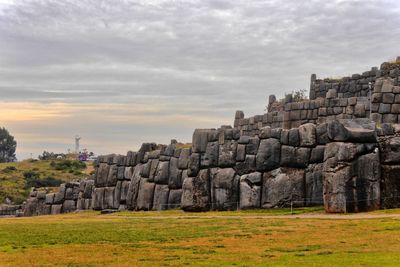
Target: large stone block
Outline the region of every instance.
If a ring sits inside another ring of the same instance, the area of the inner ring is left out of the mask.
[[[323,181],[323,190],[324,204],[326,212],[339,213],[369,211],[379,208],[380,204],[380,183],[381,175],[379,157],[378,151],[368,154],[362,155],[350,162],[337,162],[336,165],[326,160],[324,164]],[[326,166],[328,164],[331,166]]]
[[[241,176],[240,181],[240,209],[260,208],[261,202],[261,194],[262,174],[259,172],[256,172],[252,173]]]
[[[169,171],[169,182],[168,184],[170,189],[178,189],[182,187],[182,169],[181,171],[178,167],[178,159],[176,158],[171,158],[170,162]]]
[[[388,209],[393,208],[400,208],[400,165],[382,165],[382,179],[381,186],[382,208]]]
[[[188,169],[188,175],[191,177],[195,177],[198,173],[200,169],[200,158],[201,160],[200,154],[196,153],[192,153],[190,156],[189,160]]]
[[[181,203],[183,211],[208,211],[210,208],[210,204],[211,198],[209,189],[210,187],[210,175],[208,169],[204,169],[199,171],[197,177],[192,178],[188,178],[184,180],[183,184],[182,203]]]
[[[48,193],[47,195],[46,193],[45,203],[49,205],[53,204],[54,202],[55,193]]]
[[[308,166],[305,173],[305,201],[307,206],[314,206],[323,205],[323,163],[319,163],[321,164],[313,164]]]
[[[400,164],[400,137],[386,137],[384,140],[383,145],[381,145],[382,159],[382,163],[387,164]]]
[[[240,175],[241,175],[253,172],[256,170],[256,156],[254,155],[246,155],[245,160],[246,161],[238,162],[237,162],[235,167],[234,168],[239,176]]]
[[[169,191],[168,185],[156,185],[155,187],[154,194],[153,205],[152,209],[155,210],[164,210],[168,209],[168,205]]]
[[[218,141],[214,141],[216,142],[209,142],[207,145],[205,154],[201,156],[201,166],[204,167],[214,167],[218,166],[219,149],[219,145]]]
[[[236,173],[234,169],[230,168],[226,168],[220,169],[221,168],[216,168],[211,170],[211,188],[212,192],[211,196],[212,208],[214,210],[234,210],[238,208],[239,200],[239,181],[240,177]]]
[[[141,178],[140,174],[142,166],[142,164],[139,164],[135,166],[132,177],[129,187],[126,201],[126,205],[129,210],[133,210],[136,209],[137,203],[137,198],[140,186]]]
[[[129,181],[122,181],[120,188],[120,204],[126,204],[127,196],[128,196],[129,188],[131,182]]]
[[[309,163],[310,158],[311,150],[310,148],[301,147],[283,146],[281,148],[281,160],[280,165],[285,167],[300,168],[306,168]]]
[[[224,143],[224,144],[219,146],[219,150],[218,165],[221,167],[232,167],[234,166],[236,162],[236,158],[237,142],[233,141],[234,140],[229,140]]]
[[[64,213],[68,213],[72,212],[76,210],[76,202],[73,200],[65,200],[62,206],[62,212]]]
[[[311,147],[315,146],[317,142],[316,133],[316,128],[314,124],[308,123],[306,124],[304,124],[299,127],[299,132],[300,146],[307,147]]]
[[[150,210],[152,209],[153,201],[154,197],[155,183],[151,183],[147,181],[149,180],[145,178],[143,178],[140,183],[140,186],[137,199],[137,210]]]
[[[330,140],[335,141],[351,141],[361,143],[372,143],[377,141],[375,122],[368,119],[355,119],[349,120],[343,119],[341,120],[335,120],[329,123],[328,124],[328,135]]]
[[[265,139],[261,140],[257,155],[256,156],[256,169],[259,171],[268,171],[276,168],[279,167],[280,161],[281,146],[278,140],[274,139],[270,138],[272,139]]]
[[[178,167],[181,169],[186,169],[188,168],[190,153],[191,155],[191,149],[189,148],[184,148],[183,150],[182,148],[179,158]]]
[[[195,129],[192,140],[192,148],[194,153],[204,153],[206,150],[207,145],[208,141],[208,137],[209,133],[213,130],[209,129]]]
[[[52,205],[51,208],[51,214],[54,215],[61,214],[62,212],[62,206],[64,205],[60,204],[56,204],[58,205]]]
[[[168,209],[179,209],[181,205],[182,191],[182,189],[177,189],[173,190],[170,190],[168,200]]]
[[[109,165],[106,163],[100,163],[99,166],[96,171],[95,180],[96,187],[103,187],[107,185],[107,181],[110,169],[110,165]]]
[[[88,199],[92,197],[92,195],[94,188],[94,180],[86,180],[84,189],[83,194],[83,198],[87,198]]]
[[[96,210],[102,210],[104,206],[104,188],[95,188],[93,194],[93,209]]]
[[[168,184],[169,180],[169,162],[167,161],[160,161],[158,165],[157,172],[156,176],[155,177],[154,182],[158,184]]]
[[[107,186],[115,186],[117,182],[118,168],[118,166],[116,165],[111,165],[109,169],[109,172],[107,180]]]
[[[298,207],[304,206],[304,170],[300,169],[279,168],[272,171],[264,173],[263,177],[262,198],[261,206],[264,208],[289,207],[292,205]]]

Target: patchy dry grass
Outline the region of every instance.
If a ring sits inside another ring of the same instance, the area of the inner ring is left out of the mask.
[[[400,259],[400,220],[385,218],[375,219],[343,219],[339,220],[325,219],[275,219],[235,217],[205,218],[202,214],[193,218],[179,218],[180,212],[160,212],[162,218],[145,218],[138,212],[130,216],[100,215],[95,212],[65,215],[27,218],[0,219],[0,266],[168,266],[294,266],[399,266]],[[237,212],[226,212],[225,215],[233,215]]]
[[[87,168],[76,172],[71,173],[66,170],[58,170],[51,166],[51,161],[25,160],[25,161],[6,163],[0,163],[0,204],[4,202],[5,198],[9,198],[18,204],[26,199],[30,190],[26,185],[26,181],[24,178],[24,172],[36,172],[40,177],[40,179],[44,179],[50,177],[63,181],[70,181],[87,177],[93,169],[92,163],[87,162]]]

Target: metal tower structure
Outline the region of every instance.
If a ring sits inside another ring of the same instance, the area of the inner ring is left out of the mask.
[[[79,142],[81,138],[79,135],[76,135],[75,140],[75,153],[78,154],[80,150],[80,146]]]

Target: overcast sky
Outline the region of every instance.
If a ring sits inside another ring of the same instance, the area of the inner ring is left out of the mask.
[[[263,113],[269,93],[279,97],[295,89],[308,89],[311,72],[320,77],[337,77],[365,71],[400,54],[400,1],[344,1],[309,1],[213,0],[183,1],[73,0],[53,1],[47,0],[25,1],[0,0],[0,125],[8,128],[18,141],[18,159],[29,157],[31,152],[35,157],[44,150],[64,152],[73,147],[74,135],[82,135],[82,146],[96,153],[125,153],[129,150],[137,150],[142,142],[151,141],[167,143],[173,138],[189,143],[194,128],[212,128],[224,124],[232,124],[235,110],[243,110],[247,116]]]

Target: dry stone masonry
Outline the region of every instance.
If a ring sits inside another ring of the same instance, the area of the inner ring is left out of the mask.
[[[178,209],[194,212],[214,210],[226,210],[324,205],[326,211],[339,213],[369,211],[384,208],[400,207],[400,58],[398,63],[383,63],[379,69],[375,67],[369,71],[340,79],[317,79],[315,74],[311,76],[310,96],[308,100],[295,102],[289,94],[282,101],[273,96],[269,96],[268,113],[246,118],[241,110],[236,112],[233,126],[222,126],[217,129],[196,129],[193,134],[191,148],[183,147],[174,140],[168,145],[158,145],[154,143],[146,143],[136,152],[129,152],[125,155],[106,155],[98,158],[94,177],[79,183],[69,183],[62,185],[57,193],[32,192],[24,207],[25,216],[59,213],[91,209],[105,211],[130,210],[155,210]]]

